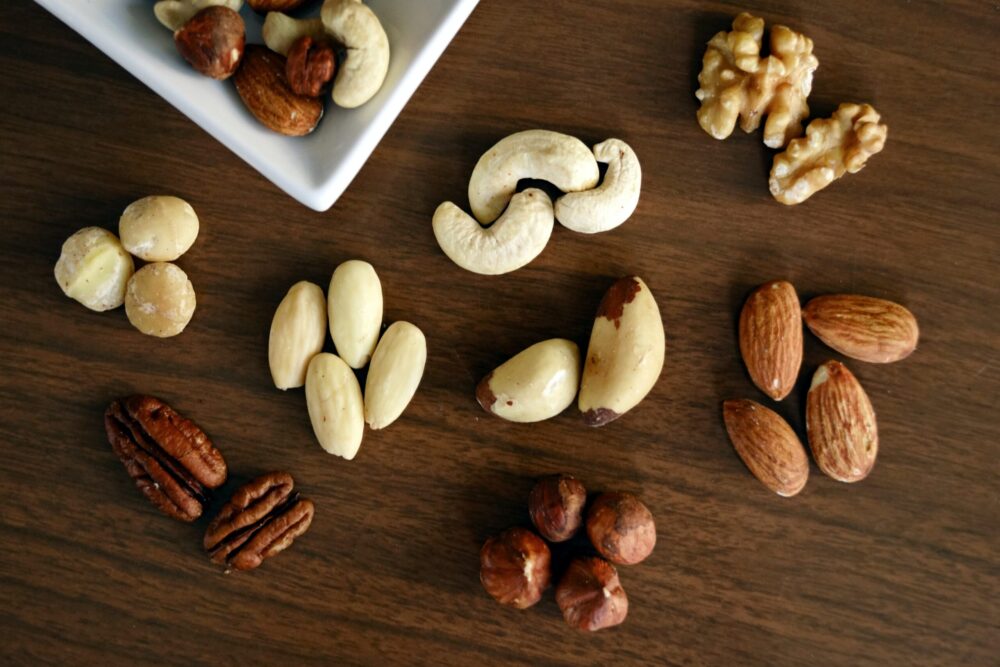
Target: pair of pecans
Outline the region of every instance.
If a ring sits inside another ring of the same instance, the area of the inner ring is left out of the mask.
[[[655,547],[656,531],[652,515],[646,506],[631,493],[609,492],[598,495],[586,513],[586,532],[590,542],[601,556],[576,556],[570,563],[556,588],[556,601],[568,625],[581,630],[594,631],[623,623],[628,611],[628,600],[613,564],[635,565],[648,557]],[[480,550],[480,580],[487,592],[502,605],[525,609],[538,603],[552,579],[552,555],[546,542],[561,543],[572,539],[583,528],[587,495],[583,484],[569,475],[558,474],[540,478],[529,494],[529,516],[539,534],[522,527],[514,527],[488,539]]]
[[[181,521],[192,522],[202,516],[211,493],[226,481],[228,470],[222,455],[200,428],[158,399],[149,396],[136,395],[113,401],[105,412],[105,427],[110,444],[141,492],[164,514]],[[235,491],[206,529],[203,544],[211,560],[229,570],[244,570],[256,568],[266,559],[281,552],[309,528],[314,514],[314,504],[294,491],[294,481],[287,472],[272,472],[259,477]]]
[[[771,398],[779,402],[791,392],[797,380],[803,356],[802,321],[822,342],[848,357],[872,363],[888,363],[908,357],[916,347],[919,335],[916,319],[909,310],[893,302],[861,295],[830,295],[814,298],[802,309],[794,287],[786,281],[773,281],[760,286],[747,299],[740,316],[739,339],[741,354],[753,383]],[[873,468],[878,450],[878,436],[874,408],[860,383],[841,362],[830,360],[819,366],[813,377],[806,402],[806,426],[809,444],[819,469],[837,481],[854,482],[864,479]],[[807,484],[809,467],[805,450],[790,425],[776,413],[755,401],[744,399],[726,401],[723,406],[724,421],[735,449],[752,473],[767,487],[782,496],[794,496]]]

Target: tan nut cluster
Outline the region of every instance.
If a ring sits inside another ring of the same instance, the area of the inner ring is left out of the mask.
[[[870,363],[888,363],[907,358],[917,346],[920,331],[914,314],[901,305],[878,298],[850,294],[817,296],[802,308],[793,286],[785,281],[772,281],[755,289],[744,305],[740,320],[739,345],[752,380],[774,400],[781,400],[796,386],[802,358],[802,320],[819,339],[842,354]],[[879,445],[875,412],[865,391],[851,372],[838,361],[827,361],[816,369],[807,395],[805,426],[812,455],[822,472],[839,481],[854,482],[864,479],[874,467]],[[771,491],[786,497],[797,495],[809,481],[808,455],[794,430],[779,414],[752,400],[738,399],[723,402],[723,418],[733,447],[754,476]]]
[[[100,311],[112,309],[124,304],[129,321],[144,334],[168,338],[182,332],[192,317],[196,306],[194,290],[185,272],[167,261],[176,259],[190,248],[198,235],[199,221],[194,209],[184,200],[170,196],[149,196],[133,202],[123,212],[119,224],[121,239],[104,229],[94,227],[84,228],[66,240],[55,268],[55,278],[64,292],[90,309]],[[133,259],[129,253],[151,262],[135,273]]]
[[[696,96],[702,103],[697,115],[700,126],[717,140],[729,137],[739,119],[742,130],[749,133],[756,130],[765,116],[764,144],[777,149],[802,133],[802,120],[808,116],[807,98],[811,91],[813,74],[819,64],[813,53],[813,42],[808,38],[784,26],[773,26],[770,36],[770,55],[765,58],[760,57],[764,28],[764,20],[742,12],[733,22],[733,31],[717,33],[708,43]]]
[[[395,322],[379,337],[383,314],[383,300],[380,279],[371,264],[356,259],[340,264],[333,273],[326,299],[320,286],[304,281],[292,287],[279,305],[272,320],[268,354],[270,371],[276,387],[283,389],[305,386],[307,409],[316,438],[325,451],[349,460],[355,458],[363,439],[365,422],[374,430],[389,426],[401,415],[412,399],[421,381],[426,363],[426,341],[422,332],[410,322]],[[337,353],[322,352],[329,318],[330,334]],[[364,390],[355,372],[368,366]]]
[[[789,206],[800,203],[847,173],[856,173],[864,167],[869,157],[881,151],[885,145],[888,129],[886,125],[880,123],[880,114],[868,104],[846,104],[840,105],[831,118],[813,120],[807,128],[805,137],[793,140],[784,152],[775,156],[769,182],[770,192],[780,202]]]
[[[652,515],[643,503],[629,493],[604,493],[593,502],[586,520],[587,536],[603,557],[577,557],[572,560],[556,587],[556,601],[567,623],[572,627],[588,632],[616,626],[624,621],[628,611],[628,601],[613,563],[635,564],[649,556],[655,546],[656,534]],[[481,580],[488,593],[501,603],[523,609],[537,603],[548,584],[551,558],[548,545],[534,533],[524,528],[512,528],[486,541],[480,553]],[[583,525],[587,491],[580,481],[565,473],[540,478],[529,494],[528,509],[532,522],[544,538],[557,545],[573,538]]]

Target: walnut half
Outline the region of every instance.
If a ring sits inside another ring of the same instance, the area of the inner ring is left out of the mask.
[[[886,141],[888,129],[886,125],[879,123],[880,115],[871,105],[846,103],[840,105],[831,118],[813,120],[807,127],[805,136],[791,141],[785,151],[775,156],[769,182],[770,192],[779,202],[789,205],[799,204],[847,173],[856,173],[863,168],[868,158],[882,150]]]
[[[718,32],[708,43],[696,96],[702,103],[697,115],[702,128],[716,139],[725,139],[731,134],[738,118],[742,130],[749,133],[759,128],[763,116],[769,116],[764,129],[764,144],[778,149],[802,132],[801,121],[808,116],[807,97],[811,91],[813,74],[818,66],[818,59],[812,54],[813,42],[807,37],[784,26],[774,26],[770,34],[770,54],[765,59],[760,56],[764,27],[764,20],[742,12],[734,19],[732,32]]]

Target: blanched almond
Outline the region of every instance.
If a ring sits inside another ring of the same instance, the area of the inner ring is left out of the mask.
[[[364,410],[361,389],[353,370],[338,356],[328,353],[321,353],[314,356],[308,367],[305,391],[309,416],[317,439],[325,451],[349,460],[353,459],[360,447],[364,431]]]
[[[305,383],[307,369],[311,359],[322,350],[326,334],[327,319],[325,298],[322,289],[317,285],[304,280],[292,286],[275,311],[270,330],[268,356],[270,370],[275,386],[282,390],[300,387]]]
[[[413,324],[401,321],[393,323],[378,342],[367,377],[364,396],[365,420],[373,430],[382,429],[394,422],[403,412],[416,392],[423,375],[427,354],[426,340],[423,333]]]
[[[328,301],[330,333],[338,354],[351,368],[360,369],[369,363],[379,338],[383,314],[383,297],[379,278],[371,264],[358,260],[350,260],[339,265],[334,272],[329,286]]]

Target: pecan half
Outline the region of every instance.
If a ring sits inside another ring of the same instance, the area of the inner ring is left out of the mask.
[[[135,395],[112,402],[105,412],[105,428],[110,444],[141,492],[161,511],[175,519],[190,522],[200,517],[208,500],[209,491],[223,485],[227,476],[227,468],[223,457],[200,428],[158,399],[150,396]]]
[[[259,477],[237,490],[208,527],[204,539],[204,547],[213,562],[237,570],[246,570],[258,567],[266,558],[276,555],[288,547],[309,528],[314,514],[314,506],[311,500],[301,498],[294,490],[294,481],[290,474],[283,472],[272,472]]]

